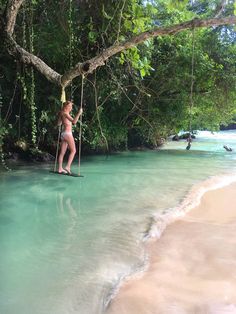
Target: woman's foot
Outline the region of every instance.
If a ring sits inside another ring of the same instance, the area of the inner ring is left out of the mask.
[[[68,174],[68,171],[62,168],[63,169],[59,169],[58,172],[58,173],[63,174]]]
[[[67,172],[66,173],[71,175],[71,173],[70,169],[67,168],[63,169]]]

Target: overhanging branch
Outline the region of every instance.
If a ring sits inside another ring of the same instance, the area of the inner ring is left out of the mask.
[[[61,86],[61,75],[54,70],[46,64],[43,60],[31,53],[30,53],[17,44],[14,39],[10,36],[6,39],[6,45],[7,43],[9,53],[15,57],[16,59],[25,64],[32,65],[36,69],[44,76],[46,77],[46,79],[57,85]]]
[[[4,23],[1,24],[5,26],[5,29],[2,30],[5,43],[5,45],[10,55],[11,55],[16,59],[20,61],[25,64],[28,64],[33,66],[44,76],[50,81],[57,85],[61,85],[61,75],[55,71],[50,67],[42,60],[38,57],[22,48],[21,46],[17,44],[13,37],[13,34],[17,15],[21,6],[25,0],[9,0],[6,7],[4,19]]]
[[[92,73],[97,68],[104,65],[107,60],[114,55],[120,52],[138,45],[148,39],[160,36],[173,35],[181,31],[195,27],[196,28],[215,26],[231,24],[236,24],[236,16],[231,16],[222,18],[202,19],[195,19],[175,25],[167,27],[157,27],[151,30],[142,33],[122,43],[114,45],[104,50],[101,54],[82,63],[78,63],[63,75],[61,75],[54,70],[38,57],[30,53],[17,44],[13,37],[14,28],[18,11],[25,0],[8,0],[4,18],[5,22],[5,29],[3,30],[3,34],[9,54],[13,55],[17,59],[26,64],[30,64],[35,67],[38,71],[50,81],[60,86],[66,87],[74,78],[80,75]]]
[[[65,73],[62,77],[62,84],[67,85],[69,81],[73,80],[76,77],[84,73],[91,73],[98,67],[103,66],[108,59],[114,55],[120,52],[130,48],[134,47],[148,39],[153,38],[159,36],[173,35],[181,31],[195,27],[196,28],[215,26],[231,24],[236,24],[236,16],[230,16],[224,18],[202,19],[195,19],[182,23],[168,27],[159,27],[142,33],[121,44],[116,44],[106,49],[99,55],[83,63],[79,63],[72,69]],[[88,69],[86,72],[83,67],[87,67]]]

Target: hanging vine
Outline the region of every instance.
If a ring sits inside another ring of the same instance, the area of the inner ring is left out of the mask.
[[[75,38],[73,28],[73,21],[72,17],[73,11],[72,0],[69,0],[69,8],[68,17],[69,35],[69,68],[71,69],[73,65],[73,59],[74,44]],[[73,86],[73,82],[71,82],[70,89],[70,96],[72,100],[73,98],[74,90]]]
[[[97,122],[98,120],[98,125],[103,142],[105,145],[107,153],[109,152],[109,145],[106,137],[103,131],[102,125],[100,117],[100,113],[99,111],[101,110],[101,106],[99,106],[98,101],[98,95],[96,83],[96,76],[95,74],[94,82],[90,81],[92,80],[87,79],[88,82],[93,86],[94,90],[94,96],[96,112]]]
[[[19,67],[17,71],[17,78],[21,85],[21,93],[22,91],[21,101],[26,102],[27,98],[28,91],[26,81],[25,75],[26,76],[25,70],[25,66],[24,65],[20,66],[19,64]],[[26,30],[26,12],[25,3],[22,8],[22,47],[25,49],[27,49]],[[19,124],[18,139],[20,139],[20,118],[19,120]],[[21,106],[20,107],[21,109]]]
[[[3,141],[8,132],[8,130],[4,122],[3,124],[2,111],[3,103],[3,99],[1,91],[1,85],[0,87],[0,155],[1,163],[4,168],[9,171],[11,170],[7,165],[5,159],[5,155],[3,151]]]
[[[36,117],[36,113],[35,94],[35,80],[34,71],[33,67],[31,67],[30,72],[30,82],[31,80],[30,90],[29,101],[31,113],[31,140],[34,147],[35,148],[37,148],[37,134]],[[34,54],[34,36],[33,17],[33,12],[32,1],[30,1],[29,14],[29,49],[30,53]]]

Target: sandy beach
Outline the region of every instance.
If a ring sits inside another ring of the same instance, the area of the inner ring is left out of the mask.
[[[236,182],[223,188],[206,192],[201,199],[201,203],[182,218],[168,226],[159,240],[148,242],[147,247],[150,257],[150,265],[148,270],[139,278],[128,281],[123,285],[115,298],[111,303],[107,311],[108,314],[181,314],[219,314],[236,313]]]

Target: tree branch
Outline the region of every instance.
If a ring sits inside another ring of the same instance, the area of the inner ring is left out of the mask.
[[[13,35],[16,19],[18,12],[21,6],[25,0],[10,0],[12,1],[8,1],[8,2],[5,13],[6,27],[6,32],[11,36]]]
[[[151,30],[142,33],[122,43],[117,43],[106,49],[102,53],[95,57],[82,63],[77,63],[74,68],[71,69],[63,75],[61,75],[54,70],[38,57],[28,52],[16,43],[12,36],[13,36],[14,28],[18,11],[25,0],[9,0],[5,11],[4,22],[5,28],[0,26],[0,31],[3,32],[3,38],[6,44],[8,52],[23,63],[32,65],[43,75],[50,81],[60,86],[66,87],[74,78],[80,75],[92,73],[97,68],[104,65],[107,60],[114,55],[124,50],[134,47],[148,39],[153,38],[158,36],[173,35],[181,31],[195,27],[195,28],[215,26],[230,24],[236,24],[236,16],[231,16],[223,18],[201,19],[195,19],[175,25],[167,27],[157,27]]]
[[[134,47],[148,39],[153,38],[158,36],[173,35],[181,31],[195,27],[196,28],[215,26],[230,24],[236,24],[236,16],[230,16],[224,18],[202,19],[195,19],[182,23],[168,27],[157,27],[151,30],[142,33],[121,44],[116,44],[106,49],[99,55],[83,63],[79,63],[72,69],[65,73],[62,77],[62,84],[66,85],[72,80],[79,75],[83,73],[92,73],[97,67],[105,65],[106,60],[107,60],[114,55],[124,50]]]
[[[5,28],[3,32],[5,44],[10,55],[11,55],[16,59],[20,61],[25,64],[32,65],[44,76],[50,81],[57,85],[61,85],[61,75],[48,66],[46,63],[36,56],[34,54],[30,53],[17,44],[13,37],[13,34],[17,15],[21,6],[25,0],[12,0],[8,1],[5,12],[4,20],[4,24]]]
[[[57,85],[61,86],[61,75],[54,70],[50,67],[42,60],[34,54],[30,53],[17,44],[14,39],[10,36],[6,36],[8,37],[5,40],[6,46],[7,44],[7,49],[10,55],[14,56],[15,59],[25,64],[31,65],[43,75],[48,80]]]

